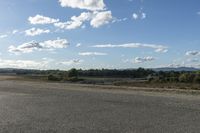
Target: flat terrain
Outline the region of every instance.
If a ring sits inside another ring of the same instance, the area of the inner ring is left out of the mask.
[[[137,91],[109,89],[92,86],[77,85],[61,83],[29,82],[31,81],[12,81],[2,80],[0,83],[0,132],[3,133],[199,133],[200,129],[200,96],[196,95],[195,96],[182,94],[168,93],[145,92]]]

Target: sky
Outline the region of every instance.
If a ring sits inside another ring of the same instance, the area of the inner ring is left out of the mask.
[[[147,68],[170,67],[193,67],[200,68],[200,0],[41,0],[0,0],[0,68],[14,68],[37,69],[58,69],[67,70],[71,68],[92,69],[102,69],[100,68],[117,69],[135,68],[142,67]]]

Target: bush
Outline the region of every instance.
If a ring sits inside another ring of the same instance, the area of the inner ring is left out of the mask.
[[[71,77],[67,79],[69,80],[67,81],[76,82],[80,80],[76,77]]]
[[[194,83],[200,83],[200,74],[196,74],[196,76],[194,78]]]
[[[179,77],[179,81],[182,82],[187,82],[187,74],[185,73],[181,74]]]
[[[58,81],[62,80],[62,78],[51,74],[49,75],[48,76],[48,80],[51,81]]]
[[[181,82],[188,83],[192,83],[194,80],[196,75],[193,73],[184,73],[180,75],[179,78],[180,83]]]

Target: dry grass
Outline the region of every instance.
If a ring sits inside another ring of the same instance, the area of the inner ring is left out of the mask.
[[[32,76],[28,75],[24,76],[10,75],[0,75],[0,81],[9,80],[17,80],[32,81],[47,81],[47,80],[46,76]]]
[[[115,82],[114,85],[118,86],[122,86],[137,87],[143,87],[158,88],[162,88],[173,89],[177,89],[192,90],[200,90],[200,84],[192,83],[159,83],[143,82]]]
[[[118,78],[83,78],[84,80],[76,83],[84,84],[88,84],[103,85],[107,85],[123,87],[131,87],[148,88],[153,88],[161,90],[162,89],[169,89],[174,90],[172,89],[189,90],[200,90],[200,84],[190,83],[162,83],[142,81],[136,81],[132,79]],[[27,81],[34,81],[51,82],[49,81],[48,81],[46,76],[39,75],[39,76],[28,75],[24,76],[10,75],[12,76],[6,75],[0,75],[0,81],[6,80],[10,80]]]

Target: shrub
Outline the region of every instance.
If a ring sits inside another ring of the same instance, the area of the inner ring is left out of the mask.
[[[182,82],[187,82],[187,74],[184,73],[179,76],[179,81]]]
[[[48,76],[48,80],[51,81],[58,81],[62,80],[62,78],[51,74],[49,75]]]
[[[76,77],[71,77],[67,79],[69,80],[67,81],[76,82],[80,80]]]
[[[196,76],[195,76],[193,81],[195,82],[193,83],[200,83],[200,74],[196,74]]]

